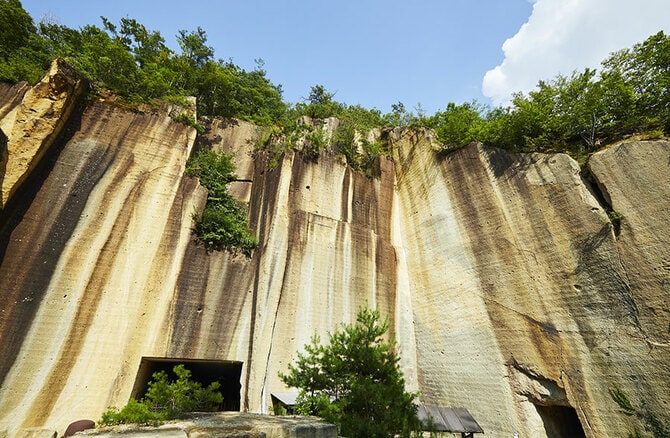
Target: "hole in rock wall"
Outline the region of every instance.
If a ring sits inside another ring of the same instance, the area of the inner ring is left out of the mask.
[[[508,362],[510,381],[516,393],[525,401],[532,403],[545,430],[546,438],[585,438],[585,433],[575,409],[571,406],[564,388],[560,382],[565,374],[562,370],[559,382],[544,376],[538,372],[530,365],[520,363],[512,356]],[[555,335],[559,333],[552,324],[548,323],[542,327],[544,333]],[[534,422],[539,418],[535,417]]]
[[[585,434],[576,412],[574,408],[567,406],[537,405],[535,406],[540,416],[545,428],[546,434],[548,438],[585,438]]]
[[[239,411],[241,397],[240,393],[241,389],[240,381],[243,362],[231,361],[187,359],[143,357],[141,361],[131,395],[132,398],[141,399],[147,391],[149,382],[155,372],[163,371],[167,373],[170,380],[176,379],[172,369],[177,365],[184,365],[191,373],[191,379],[206,386],[215,381],[220,383],[220,390],[224,399],[221,411]]]

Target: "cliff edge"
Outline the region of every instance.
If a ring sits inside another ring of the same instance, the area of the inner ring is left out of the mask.
[[[40,164],[43,157],[47,154],[77,105],[80,104],[88,85],[87,81],[83,78],[61,59],[56,59],[42,81],[33,87],[29,87],[25,84],[20,84],[5,90],[3,100],[0,104],[0,127],[7,139],[6,145],[2,149],[2,164],[0,168],[1,197],[0,208],[4,206],[25,180]]]

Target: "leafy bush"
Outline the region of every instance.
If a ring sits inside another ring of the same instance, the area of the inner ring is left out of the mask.
[[[267,136],[263,137],[257,146],[257,150],[263,150],[269,153],[269,168],[277,167],[279,157],[288,149],[302,150],[308,158],[315,159],[328,148],[344,157],[348,165],[371,176],[374,162],[381,155],[389,153],[381,142],[370,142],[365,138],[372,129],[384,127],[388,120],[376,109],[368,110],[359,105],[347,105],[333,100],[334,94],[329,92],[321,85],[312,86],[309,98],[289,109],[275,127],[271,128]],[[338,126],[331,138],[328,138],[327,131],[323,129],[324,119],[334,117],[339,120]],[[304,116],[312,119],[305,123]]]
[[[196,122],[195,118],[185,113],[182,113],[178,115],[173,117],[173,120],[179,123],[186,124],[184,125],[190,126],[196,129],[196,131],[200,134],[204,133],[204,127]]]
[[[315,161],[321,153],[326,147],[328,143],[326,132],[321,128],[315,128],[305,135],[302,147],[303,152],[310,158]]]
[[[314,126],[299,119],[301,117],[299,113],[292,111],[290,116],[283,118],[279,124],[269,129],[267,135],[260,138],[257,144],[256,152],[263,151],[268,153],[268,166],[270,170],[276,168],[282,155],[288,150],[302,150],[308,159],[316,160],[324,149],[328,146],[327,132],[318,126]]]
[[[359,164],[358,150],[356,142],[356,130],[354,125],[345,121],[344,120],[334,134],[332,142],[334,151],[344,156],[348,164],[353,168],[357,168]]]
[[[615,52],[602,62],[602,70],[587,68],[567,76],[557,75],[553,80],[540,80],[535,89],[527,93],[515,93],[510,106],[491,109],[475,102],[458,105],[450,102],[445,110],[419,121],[434,129],[445,151],[450,151],[478,140],[490,145],[514,151],[568,152],[579,159],[609,142],[634,134],[656,137],[670,134],[670,74],[670,37],[660,32],[631,48]],[[403,105],[394,105],[394,113],[389,116],[390,121],[403,126],[401,119],[408,116]]]
[[[233,197],[227,194],[215,201],[208,202],[202,214],[195,216],[195,224],[194,231],[198,239],[205,244],[208,249],[219,250],[228,250],[233,252],[238,249],[248,256],[257,245],[257,239],[252,235],[247,226],[247,218],[246,213]]]
[[[215,411],[224,400],[219,390],[220,384],[216,381],[204,388],[200,383],[191,380],[191,372],[182,365],[177,365],[172,369],[178,379],[169,382],[167,373],[161,371],[153,374],[149,387],[142,403],[149,407],[150,411],[164,415],[166,419],[174,419],[183,417],[187,412],[206,411]]]
[[[327,91],[323,85],[316,85],[311,87],[309,96],[304,103],[300,103],[296,105],[297,110],[302,114],[317,119],[325,119],[331,117],[338,117],[345,108],[345,105],[337,101],[333,100],[334,94]]]
[[[98,425],[103,426],[111,426],[121,424],[133,424],[157,426],[168,418],[161,413],[152,412],[147,404],[133,399],[131,399],[120,411],[115,407],[110,407],[103,413]]]
[[[468,145],[475,139],[479,138],[485,122],[481,117],[484,107],[475,102],[458,105],[450,102],[444,112],[439,112],[425,120],[425,124],[436,131],[438,141],[443,145],[444,151],[449,151],[461,148]]]
[[[39,81],[50,64],[50,59],[46,53],[43,42],[37,34],[37,30],[30,15],[24,10],[19,0],[5,0],[0,2],[0,81],[16,82],[27,81],[33,84]]]
[[[186,167],[186,171],[188,175],[199,178],[201,185],[207,189],[211,198],[219,198],[227,193],[229,184],[237,178],[235,174],[235,167],[231,155],[220,153],[207,149],[204,149],[197,152],[189,161]]]
[[[172,369],[178,379],[170,381],[164,370],[153,374],[146,394],[142,400],[131,399],[120,411],[115,407],[111,407],[103,413],[99,425],[107,426],[131,423],[143,425],[157,425],[164,421],[181,418],[189,412],[216,411],[223,401],[223,397],[219,391],[220,383],[215,381],[204,388],[200,383],[191,380],[191,372],[182,365],[177,365]]]
[[[371,130],[382,127],[384,121],[380,113],[375,110],[367,111],[358,106],[349,107],[343,112],[341,122],[333,137],[332,143],[334,151],[343,155],[350,166],[354,169],[362,172],[370,177],[375,176],[374,165],[379,156],[389,156],[390,152],[387,144],[382,141],[369,141],[366,137]]]
[[[234,251],[238,249],[249,255],[252,249],[256,247],[257,241],[248,228],[246,211],[242,207],[228,192],[228,185],[237,178],[234,173],[235,168],[230,155],[217,153],[210,150],[202,150],[193,156],[187,165],[186,171],[188,175],[200,178],[200,184],[208,190],[208,197],[205,209],[201,214],[195,214],[195,220],[194,233],[198,239],[205,244],[208,249]]]

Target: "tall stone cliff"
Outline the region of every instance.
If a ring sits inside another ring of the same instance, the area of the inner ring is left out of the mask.
[[[34,427],[62,431],[70,422],[84,418],[98,419],[108,405],[123,406],[137,391],[146,364],[172,360],[239,365],[239,373],[229,383],[242,411],[269,412],[271,393],[287,391],[277,377],[314,333],[323,334],[354,318],[359,306],[371,305],[390,317],[408,387],[426,404],[467,407],[489,436],[556,437],[560,436],[625,437],[638,431],[647,437],[670,429],[670,314],[670,222],[667,217],[670,194],[670,141],[623,142],[595,153],[584,171],[566,154],[513,154],[476,144],[441,158],[434,151],[430,131],[399,129],[385,132],[394,157],[378,161],[379,177],[370,178],[349,168],[338,155],[322,154],[317,161],[291,150],[271,169],[264,154],[252,154],[259,130],[239,120],[211,120],[203,140],[214,148],[235,154],[239,179],[231,190],[249,206],[250,224],[260,243],[250,256],[207,251],[191,237],[192,214],[203,208],[207,192],[183,171],[196,139],[195,129],[173,121],[167,109],[132,113],[106,101],[86,100],[76,79],[45,95],[54,76],[72,77],[56,67],[39,86],[0,86],[3,207],[0,220],[0,432],[12,436]],[[44,126],[46,114],[55,119],[35,137],[25,126]],[[33,98],[41,88],[46,101]]]

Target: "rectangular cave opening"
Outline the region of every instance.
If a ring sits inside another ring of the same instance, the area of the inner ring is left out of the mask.
[[[220,385],[220,390],[223,396],[223,402],[220,411],[240,411],[242,362],[236,361],[172,358],[142,357],[131,395],[131,397],[140,400],[146,392],[153,373],[161,371],[166,372],[170,379],[177,379],[172,368],[181,364],[191,372],[191,380],[201,383],[204,387],[217,380]]]
[[[536,404],[535,406],[543,422],[545,428],[546,434],[548,438],[586,438],[585,433],[579,419],[575,409],[570,406],[546,405],[540,405]]]

